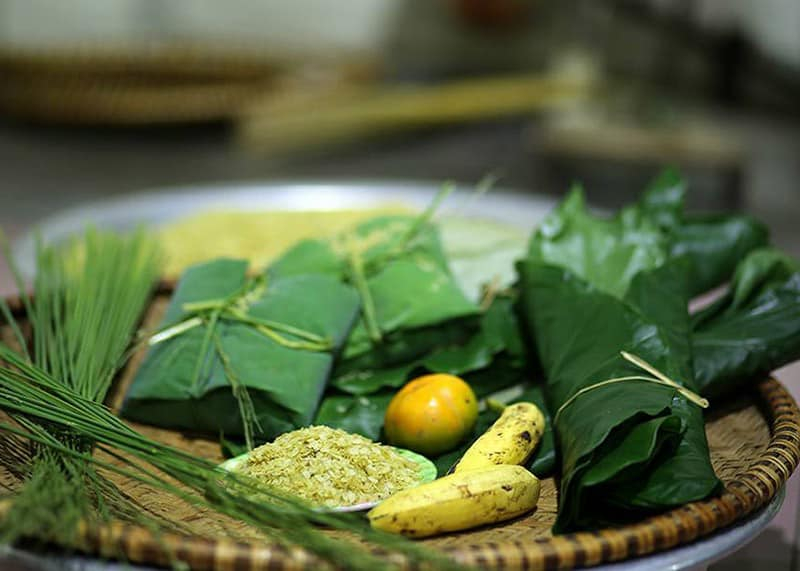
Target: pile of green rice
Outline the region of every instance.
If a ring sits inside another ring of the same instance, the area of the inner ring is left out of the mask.
[[[260,446],[252,451],[244,468],[246,474],[275,489],[293,494],[315,505],[329,507],[346,506],[382,500],[399,491],[420,483],[420,468],[417,463],[400,455],[390,447],[379,444],[361,436],[324,426],[313,426],[283,434],[270,443]]]

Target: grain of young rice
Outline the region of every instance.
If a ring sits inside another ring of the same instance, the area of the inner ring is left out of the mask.
[[[313,426],[283,434],[270,443],[257,447],[250,454],[243,472],[275,489],[291,493],[316,505],[330,507],[345,506],[381,500],[401,490],[411,487],[420,482],[420,468],[418,464],[402,456],[390,447],[376,443],[362,436],[323,426]]]

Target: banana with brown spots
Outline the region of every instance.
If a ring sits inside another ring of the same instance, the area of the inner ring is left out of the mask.
[[[501,465],[472,471],[448,475],[432,482],[399,492],[380,503],[367,514],[373,528],[414,537],[425,537],[447,532],[458,531],[513,518],[532,510],[536,505],[539,497],[540,481],[524,467],[513,465]]]
[[[545,417],[535,404],[528,402],[520,402],[505,407],[501,415],[489,429],[477,439],[450,471],[453,474],[494,465],[520,465],[525,463],[536,447],[545,429]]]

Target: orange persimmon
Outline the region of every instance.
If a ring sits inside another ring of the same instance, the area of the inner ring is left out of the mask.
[[[476,397],[470,386],[460,378],[449,374],[429,374],[417,378],[409,382],[392,398],[385,414],[384,425],[385,436],[390,444],[412,450],[423,454],[436,455],[455,448],[472,430],[476,422],[478,413],[478,405]]]

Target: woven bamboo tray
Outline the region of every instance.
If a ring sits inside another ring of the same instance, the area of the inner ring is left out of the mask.
[[[59,47],[29,48],[0,47],[0,114],[31,121],[69,125],[113,126],[120,127],[229,121],[238,118],[244,109],[257,102],[271,99],[276,92],[290,99],[339,82],[346,84],[372,80],[379,72],[377,63],[371,59],[350,57],[345,59],[318,57],[313,60],[286,54],[278,55],[254,45],[185,43],[187,42],[139,42],[114,44],[82,43]]]
[[[705,501],[692,503],[634,524],[592,532],[554,536],[549,532],[557,510],[556,482],[551,478],[543,481],[539,505],[533,513],[511,522],[425,541],[460,562],[490,568],[550,570],[586,567],[640,556],[687,544],[736,522],[769,503],[797,467],[800,456],[800,411],[788,391],[776,380],[768,378],[758,380],[737,399],[713,402],[706,426],[714,468],[727,486],[722,496]],[[192,569],[227,571],[320,568],[323,564],[307,551],[276,546],[243,525],[178,503],[149,488],[111,476],[129,494],[151,510],[175,522],[176,528],[191,531],[155,536],[147,529],[119,523],[101,530],[82,529],[82,551],[106,557],[121,557],[130,562],[165,566],[174,558],[187,562]],[[136,428],[151,437],[211,459],[222,460],[217,440],[135,424]],[[117,408],[144,355],[140,350],[121,375],[111,396],[110,405]],[[169,297],[168,287],[161,287],[145,318],[145,327],[155,326],[163,313]],[[10,332],[0,327],[0,337],[10,340]]]
[[[257,98],[270,88],[282,67],[280,63],[254,50],[183,44],[144,43],[112,46],[85,44],[55,48],[0,48],[0,72],[5,80],[0,83],[0,113],[31,120],[69,124],[114,125],[141,125],[229,120],[245,105]]]

